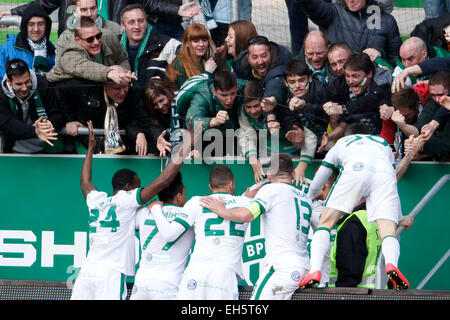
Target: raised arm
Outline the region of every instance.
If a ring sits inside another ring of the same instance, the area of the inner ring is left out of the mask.
[[[89,143],[88,148],[85,159],[82,166],[81,177],[80,185],[84,196],[86,198],[89,192],[96,189],[92,182],[92,161],[94,152],[96,145],[94,130],[91,119],[87,122],[89,130]]]
[[[183,141],[178,151],[173,153],[171,158],[168,164],[158,177],[156,179],[141,190],[140,196],[143,203],[148,202],[171,183],[179,171],[182,165],[184,160],[189,154],[196,143],[202,136],[202,123],[200,122],[193,123],[192,118],[189,122],[189,133],[187,130],[183,130]]]

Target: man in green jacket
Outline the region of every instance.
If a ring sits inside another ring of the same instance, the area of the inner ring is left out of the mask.
[[[223,138],[222,142],[226,143],[227,131],[229,133],[239,128],[238,113],[242,103],[239,95],[243,84],[237,80],[233,73],[227,70],[223,70],[215,73],[213,81],[206,81],[201,85],[197,89],[191,100],[189,108],[187,110],[185,119],[189,119],[192,117],[194,121],[203,121],[203,130],[205,131],[204,140],[208,140],[205,136],[216,136],[217,131],[209,131],[209,129],[215,129],[219,130]],[[217,143],[217,136],[214,141]],[[236,150],[233,147],[233,152]]]

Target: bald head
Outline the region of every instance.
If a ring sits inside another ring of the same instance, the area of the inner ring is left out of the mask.
[[[328,52],[329,44],[328,40],[326,36],[323,32],[315,30],[308,33],[305,38],[304,43],[304,51],[306,60],[309,62],[314,69],[319,70],[323,68],[327,61],[327,56]]]
[[[400,48],[399,53],[402,62],[405,68],[414,65],[418,64],[422,62],[427,59],[428,55],[426,43],[421,39],[417,37],[411,37],[404,41]]]

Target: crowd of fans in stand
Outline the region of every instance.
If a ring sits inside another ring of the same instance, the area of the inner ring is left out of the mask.
[[[258,182],[263,178],[262,158],[271,152],[289,153],[301,157],[295,173],[297,182],[304,180],[306,169],[313,159],[322,158],[334,143],[343,136],[347,125],[356,122],[367,124],[372,134],[381,136],[389,143],[400,161],[404,153],[403,141],[410,136],[424,135],[428,141],[416,159],[447,161],[450,149],[450,124],[448,117],[450,106],[450,55],[446,41],[450,36],[450,13],[444,13],[418,23],[409,37],[402,41],[396,19],[390,14],[394,1],[347,1],[305,0],[286,1],[291,21],[292,49],[288,48],[258,33],[251,19],[251,1],[241,1],[239,20],[231,21],[231,9],[222,1],[207,1],[209,8],[194,2],[183,4],[179,1],[110,1],[99,7],[96,0],[36,1],[1,13],[0,17],[21,15],[19,34],[8,34],[0,49],[0,71],[3,77],[0,93],[0,130],[4,137],[3,152],[26,153],[85,153],[89,138],[82,130],[90,119],[96,129],[104,129],[104,134],[98,135],[97,153],[167,156],[180,140],[177,129],[187,127],[187,119],[202,120],[205,132],[203,151],[212,142],[205,137],[208,132],[220,133],[222,150],[214,149],[213,156],[230,154],[247,158]],[[52,22],[48,15],[59,8],[58,40],[55,44],[50,41]],[[294,21],[297,11],[318,25],[318,30],[309,31],[307,20]]]

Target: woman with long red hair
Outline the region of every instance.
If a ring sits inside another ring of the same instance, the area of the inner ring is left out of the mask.
[[[214,43],[207,29],[202,24],[193,23],[185,30],[181,48],[176,57],[166,70],[166,74],[170,82],[175,83],[179,88],[188,79],[195,75],[198,75],[204,72],[208,72],[213,73],[216,68],[216,65],[213,58],[216,48]]]

